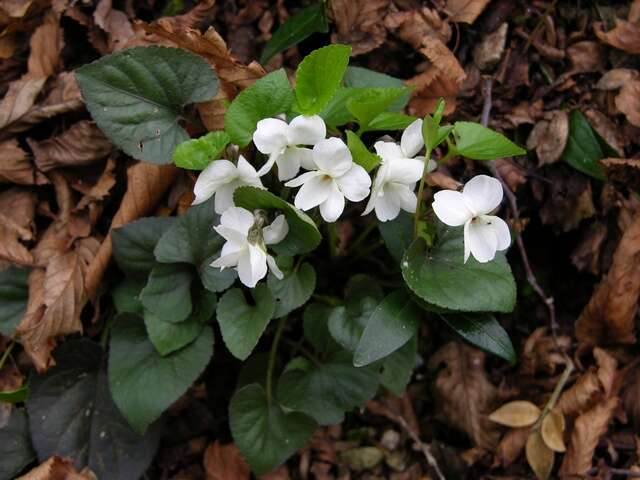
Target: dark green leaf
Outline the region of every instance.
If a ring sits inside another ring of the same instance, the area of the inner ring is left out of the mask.
[[[20,269],[12,266],[0,272],[0,334],[10,337],[14,334],[16,328],[20,322],[26,309],[28,297],[28,286],[27,282],[29,271],[25,269]]]
[[[152,271],[147,283],[141,292],[139,297],[145,310],[171,322],[179,322],[187,318],[192,310],[192,306],[190,290],[193,277],[191,270],[188,266],[176,264],[157,265]]]
[[[174,147],[189,139],[189,135],[179,124],[185,104],[210,100],[218,92],[218,81],[211,67],[200,57],[184,50],[157,46],[128,48],[103,57],[93,63],[83,66],[76,71],[76,77],[87,107],[100,129],[122,150],[135,158],[158,164],[170,163]]]
[[[322,353],[332,353],[340,350],[340,346],[335,341],[332,337],[329,331],[328,324],[333,308],[323,304],[313,303],[306,307],[303,316],[303,329],[305,337],[317,352]]]
[[[365,328],[378,303],[375,298],[367,297],[360,300],[360,308],[356,310],[345,307],[337,307],[333,309],[329,318],[328,323],[329,330],[333,338],[337,342],[345,349],[351,352],[355,351]]]
[[[231,400],[229,408],[230,426],[233,438],[240,451],[256,475],[262,475],[271,471],[285,461],[308,441],[316,428],[316,424],[312,419],[301,413],[285,413],[279,405],[273,400],[269,401],[263,387],[258,384],[250,384],[237,391]]]
[[[399,265],[406,250],[412,242],[413,228],[413,215],[402,210],[399,215],[393,220],[385,222],[379,222],[378,228],[388,250]]]
[[[486,313],[476,314],[441,315],[441,318],[456,332],[465,339],[474,345],[484,350],[494,354],[506,360],[513,365],[516,361],[516,354],[510,339],[507,333],[498,322],[493,315]]]
[[[284,279],[280,280],[271,274],[269,275],[267,280],[268,286],[276,300],[276,308],[273,318],[279,318],[286,315],[305,304],[312,295],[316,285],[316,274],[314,269],[309,263],[304,263],[298,269],[285,273]]]
[[[417,336],[414,336],[402,347],[384,359],[380,379],[381,384],[398,396],[402,395],[406,387],[409,382],[414,369],[416,367],[417,349]]]
[[[141,279],[127,277],[114,288],[111,292],[116,310],[117,313],[127,313],[142,314],[143,310],[144,309],[139,297],[141,291],[145,285],[145,281]]]
[[[112,230],[113,248],[113,255],[120,268],[128,274],[147,274],[155,265],[154,249],[160,238],[175,222],[176,217],[150,217],[139,219],[116,229]]]
[[[358,135],[351,131],[347,130],[346,133],[348,147],[353,157],[353,161],[364,168],[368,172],[374,169],[380,163],[381,159],[375,154],[369,151]]]
[[[221,158],[222,153],[230,141],[229,135],[223,131],[215,131],[198,138],[189,140],[178,145],[173,154],[173,161],[176,166],[187,169],[196,170],[203,170],[213,161]]]
[[[161,356],[147,337],[143,320],[136,316],[127,314],[119,316],[113,326],[110,344],[108,376],[110,388],[116,405],[137,432],[142,433],[173,403],[184,394],[205,369],[213,353],[213,330],[209,327],[205,327],[197,339],[185,347],[167,356]]]
[[[7,424],[0,428],[0,480],[13,480],[30,463],[36,458],[35,454],[31,445],[29,430],[28,420],[24,409],[13,409]]]
[[[294,94],[284,69],[280,69],[268,74],[240,93],[232,102],[225,115],[225,129],[235,144],[244,147],[250,143],[258,121],[264,118],[272,117],[289,111],[295,99]]]
[[[275,55],[301,42],[316,32],[321,32],[326,33],[328,29],[324,8],[324,2],[317,2],[301,10],[291,17],[277,29],[271,38],[267,43],[260,58],[260,63],[264,65]]]
[[[17,403],[24,402],[28,396],[29,392],[29,387],[26,385],[15,390],[8,391],[4,391],[0,392],[0,402],[10,403],[13,404]]]
[[[298,67],[296,73],[296,83],[295,92],[297,108],[301,114],[312,115],[321,112],[331,99],[340,85],[348,64],[351,51],[351,46],[334,44],[316,50],[305,57]]]
[[[155,424],[143,437],[133,431],[116,407],[111,397],[102,360],[102,350],[96,343],[86,340],[70,340],[54,352],[57,365],[42,375],[33,376],[31,383],[31,394],[27,404],[33,441],[40,461],[44,461],[53,455],[71,457],[78,469],[88,466],[98,477],[119,480],[127,480],[140,477],[151,461],[159,442],[160,426]]]
[[[226,291],[219,300],[216,311],[218,320],[225,345],[233,355],[241,360],[245,360],[252,352],[274,314],[276,306],[276,302],[268,287],[264,284],[260,284],[250,291],[254,301],[252,306],[248,304],[242,290],[236,288]]]
[[[526,151],[512,142],[503,135],[477,123],[469,122],[456,122],[454,125],[454,132],[456,136],[456,150],[458,154],[471,159],[480,160],[489,160],[526,154]]]
[[[579,110],[574,110],[571,114],[570,118],[569,133],[565,149],[561,158],[574,168],[597,179],[601,180],[605,179],[604,171],[599,161],[606,157],[595,133],[587,120]]]

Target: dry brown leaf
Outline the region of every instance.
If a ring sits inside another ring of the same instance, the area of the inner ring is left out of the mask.
[[[17,478],[16,480],[94,480],[95,476],[90,473],[78,473],[74,467],[73,461],[70,459],[53,456],[45,462],[31,470],[26,474]]]
[[[494,164],[499,173],[511,190],[515,192],[519,186],[525,183],[527,179],[524,171],[512,158],[502,158],[494,160]]]
[[[369,52],[382,45],[388,33],[383,24],[383,19],[389,8],[390,0],[330,0],[328,6],[330,14],[334,21],[337,32],[331,36],[334,43],[345,43],[351,45],[352,49],[351,55],[355,56]]]
[[[236,88],[229,84],[225,83],[221,83],[218,92],[214,98],[210,101],[197,104],[197,110],[206,128],[211,131],[221,130],[224,129],[224,116],[227,108],[226,106],[233,98]]]
[[[580,271],[587,271],[595,275],[600,275],[600,268],[601,248],[607,236],[608,228],[603,222],[595,222],[585,231],[582,239],[571,255],[571,261],[576,268]]]
[[[496,461],[504,467],[507,467],[515,462],[520,456],[526,445],[530,432],[530,428],[515,428],[508,431],[501,440],[496,450]]]
[[[636,366],[635,370],[631,372],[626,384],[622,398],[624,409],[626,413],[635,426],[637,432],[640,431],[640,402],[637,400],[640,399],[640,369]]]
[[[135,33],[127,15],[122,11],[112,8],[112,0],[100,0],[94,12],[94,20],[97,25],[108,34],[108,51],[113,52],[121,49],[125,47],[128,41],[134,37]]]
[[[63,166],[80,166],[92,164],[106,157],[112,151],[112,144],[97,126],[89,120],[84,120],[73,124],[70,128],[59,135],[40,141],[27,140],[34,153],[35,161],[39,169],[45,172]]]
[[[450,20],[456,22],[463,22],[472,24],[483,11],[490,1],[491,0],[447,0],[445,10],[450,16]]]
[[[45,310],[43,284],[45,276],[45,269],[41,268],[33,268],[29,274],[28,279],[28,284],[29,292],[26,310],[21,322],[26,324],[35,325],[41,321]],[[54,363],[50,354],[56,344],[50,339],[46,345],[42,346],[36,355],[32,355],[31,358],[39,371],[43,371]]]
[[[599,80],[596,85],[596,88],[604,90],[616,90],[622,87],[626,83],[634,80],[638,78],[640,74],[637,70],[635,70],[624,68],[616,68],[605,73]]]
[[[484,366],[485,353],[460,342],[450,342],[439,349],[429,360],[428,367],[432,372],[439,369],[433,387],[433,392],[438,411],[446,420],[451,425],[467,433],[476,446],[489,449],[497,445],[497,431],[494,424],[487,417],[496,394],[495,388],[488,379]]]
[[[0,10],[8,16],[14,18],[20,18],[26,15],[29,9],[34,2],[34,0],[5,0],[0,3]]]
[[[440,171],[433,171],[435,172],[428,173],[425,177],[426,183],[430,186],[436,186],[443,189],[456,190],[460,189],[463,184],[454,179],[450,176]]]
[[[177,30],[183,30],[183,29],[196,27],[212,18],[212,14],[215,13],[216,0],[199,0],[193,8],[184,14],[171,17],[166,17],[163,19],[170,22],[175,26]]]
[[[158,166],[140,161],[128,169],[127,176],[127,190],[122,200],[118,210],[113,218],[110,229],[116,228],[143,216],[150,214],[174,180],[177,170],[173,165]],[[112,249],[111,236],[109,235],[101,244],[95,256],[87,268],[85,279],[86,290],[90,299],[94,298],[111,257]]]
[[[572,74],[601,71],[605,68],[605,58],[603,50],[599,43],[592,41],[582,41],[573,44],[567,48],[566,52],[572,64],[571,70],[568,73]]]
[[[0,193],[0,259],[21,265],[32,265],[33,257],[28,250],[20,241],[28,241],[33,239],[33,231],[35,211],[37,196],[31,192],[14,188]]]
[[[0,103],[0,131],[24,115],[32,107],[46,80],[46,77],[37,77],[27,74],[18,79],[10,83],[8,91]]]
[[[508,23],[504,22],[494,31],[486,35],[479,44],[477,44],[473,51],[473,59],[476,66],[482,71],[488,70],[498,64],[502,57],[505,48],[508,29]]]
[[[35,30],[30,40],[30,45],[31,51],[28,60],[28,72],[35,77],[48,77],[58,72],[61,67],[61,63],[60,54],[64,45],[64,40],[63,31],[60,25],[58,16],[53,11],[49,11],[44,18],[44,23]]]
[[[528,401],[516,400],[503,405],[489,415],[489,419],[494,422],[502,425],[514,428],[527,427],[532,425],[540,418],[541,411],[536,405]]]
[[[530,102],[522,102],[515,106],[510,113],[506,114],[505,118],[511,122],[514,127],[524,124],[535,124],[537,119],[543,116],[543,108],[544,104],[542,100],[538,100],[532,103]]]
[[[624,233],[615,251],[611,267],[607,275],[598,286],[588,304],[581,313],[576,323],[576,335],[579,341],[587,344],[598,345],[606,343],[635,343],[636,339],[635,330],[635,319],[638,307],[638,298],[640,294],[640,214],[637,214],[631,226]]]
[[[538,480],[547,480],[549,477],[553,468],[555,456],[553,451],[546,445],[541,435],[540,431],[536,430],[531,432],[527,440],[526,447],[526,456],[527,460]]]
[[[564,416],[559,409],[551,409],[543,420],[541,426],[540,433],[545,444],[553,451],[563,453],[566,449],[563,438],[566,425]]]
[[[554,226],[558,231],[568,232],[578,227],[582,221],[595,215],[595,209],[591,184],[587,177],[576,172],[553,170],[546,176],[550,184],[546,202],[540,210],[540,218],[544,224]]]
[[[620,129],[616,124],[600,111],[593,109],[589,109],[583,112],[588,119],[590,124],[596,131],[606,142],[610,146],[615,150],[618,155],[624,156],[624,146],[627,144],[625,138]]]
[[[590,410],[582,414],[576,419],[570,442],[562,464],[560,472],[564,475],[575,475],[582,476],[591,468],[595,450],[599,439],[608,429],[609,423],[613,418],[614,412],[618,406],[619,400],[616,396],[596,405]]]
[[[109,158],[101,175],[96,183],[88,187],[84,182],[81,181],[73,187],[85,194],[82,199],[77,203],[76,210],[82,210],[92,203],[101,201],[107,196],[116,183],[115,171],[116,163],[115,159]]]
[[[558,366],[565,366],[566,360],[562,353],[570,348],[573,340],[568,336],[561,335],[556,338],[548,334],[548,329],[545,327],[539,327],[531,333],[525,342],[520,360],[520,374],[526,376],[533,376],[539,372],[544,372],[549,375],[553,374],[556,370]]]
[[[567,113],[562,110],[556,110],[545,115],[545,118],[537,123],[532,130],[527,140],[527,148],[531,150],[535,149],[539,162],[539,166],[553,163],[559,160],[565,148],[569,132],[569,121]]]
[[[615,98],[615,104],[618,110],[625,115],[630,124],[640,128],[640,80],[636,80],[625,83],[618,94]]]
[[[222,445],[217,441],[210,445],[205,452],[203,461],[206,474],[206,480],[225,480],[229,479],[240,480],[248,480],[250,476],[250,469],[242,457],[237,447],[233,444]]]
[[[424,37],[429,36],[436,38],[445,43],[449,41],[451,37],[451,28],[447,22],[442,20],[436,10],[423,7],[420,9],[415,9],[404,11],[393,12],[387,15],[384,20],[384,25],[388,30],[393,32],[401,39],[409,44],[416,49],[420,49],[423,44]]]
[[[35,183],[35,176],[34,169],[25,151],[20,148],[16,139],[12,139],[5,142],[0,143],[0,182],[15,183],[25,185],[30,185]]]
[[[616,18],[614,28],[606,32],[603,31],[601,22],[594,22],[594,30],[598,38],[609,45],[632,54],[640,54],[640,25],[622,19]]]
[[[607,158],[600,161],[604,168],[608,179],[628,186],[630,190],[635,191],[640,190],[640,159],[611,158]]]

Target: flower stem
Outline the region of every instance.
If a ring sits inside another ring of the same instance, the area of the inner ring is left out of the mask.
[[[268,366],[266,378],[266,392],[268,404],[271,405],[272,399],[273,398],[272,391],[272,382],[273,372],[277,350],[287,317],[286,315],[279,320],[271,348],[268,361]]]
[[[0,370],[2,369],[6,361],[15,345],[15,340],[12,340],[10,344],[8,346],[0,359]]]
[[[413,239],[415,240],[418,235],[418,224],[420,219],[422,199],[424,190],[425,179],[430,161],[431,157],[431,150],[428,146],[426,149],[425,158],[422,175],[420,181],[417,197],[416,206],[414,217]]]

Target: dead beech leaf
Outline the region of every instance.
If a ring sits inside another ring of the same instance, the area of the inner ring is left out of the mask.
[[[348,44],[352,46],[352,56],[356,56],[373,50],[381,45],[386,38],[387,32],[383,24],[383,19],[389,8],[390,0],[330,0],[328,6],[330,14],[334,21],[337,33],[332,35],[332,42]]]
[[[47,461],[36,467],[24,475],[17,478],[16,480],[94,480],[96,476],[90,473],[78,473],[75,468],[72,460],[56,456],[52,456]]]
[[[626,140],[621,131],[620,127],[616,124],[600,111],[593,109],[589,109],[583,112],[594,129],[606,142],[610,146],[622,157],[624,156],[624,148],[626,144]]]
[[[0,131],[21,117],[32,107],[46,80],[46,77],[35,77],[27,73],[19,79],[10,83],[8,91],[0,103]]]
[[[625,83],[618,94],[615,98],[615,104],[617,109],[624,114],[629,122],[636,127],[640,127],[640,80],[636,80]]]
[[[564,366],[567,362],[562,352],[568,350],[571,346],[572,340],[569,336],[563,335],[555,338],[548,334],[548,329],[545,327],[539,327],[530,334],[524,345],[520,361],[520,374],[526,376],[533,376],[539,372],[543,372],[549,375],[553,374],[556,370],[558,366]]]
[[[26,185],[31,185],[35,183],[35,172],[26,152],[19,146],[17,139],[12,139],[7,141],[0,143],[0,182],[5,182]]]
[[[60,25],[58,16],[53,11],[49,11],[44,17],[44,22],[34,32],[30,40],[30,45],[31,51],[28,60],[28,72],[35,77],[48,77],[57,73],[61,66],[60,54],[64,45],[64,40],[63,31]]]
[[[116,182],[115,172],[116,162],[114,158],[109,158],[102,173],[95,184],[88,186],[82,181],[78,182],[72,187],[82,192],[84,195],[78,203],[75,210],[82,210],[91,204],[102,200],[109,195],[111,189],[115,186]]]
[[[635,371],[630,372],[629,377],[623,392],[622,400],[625,411],[635,427],[636,431],[640,431],[640,402],[637,401],[640,397],[640,370],[636,367]]]
[[[635,319],[638,307],[638,298],[640,294],[640,214],[638,214],[631,225],[624,233],[614,253],[611,267],[606,277],[601,281],[586,307],[582,311],[576,323],[576,336],[580,342],[592,345],[598,345],[611,342],[632,344],[636,342],[635,327]]]
[[[451,425],[467,433],[476,446],[483,448],[492,448],[496,446],[498,433],[494,424],[490,422],[487,415],[493,402],[496,393],[495,388],[488,379],[484,366],[485,354],[479,350],[459,342],[450,342],[439,349],[429,360],[428,367],[431,372],[439,369],[433,387],[433,392],[438,411],[447,421]]]
[[[494,164],[499,173],[511,190],[515,192],[520,185],[526,183],[526,178],[524,170],[511,158],[502,158],[494,160]]]
[[[566,449],[563,437],[564,431],[566,427],[565,423],[565,419],[562,413],[557,409],[551,409],[542,422],[540,432],[545,444],[553,451],[563,453]]]
[[[632,54],[640,54],[640,25],[622,19],[616,18],[614,28],[606,32],[603,31],[601,22],[595,22],[593,27],[597,37],[607,44],[616,48]]]
[[[94,12],[94,21],[100,28],[108,34],[108,51],[113,52],[119,50],[125,47],[128,41],[136,35],[127,15],[123,11],[117,10],[112,8],[112,0],[100,0]]]
[[[443,189],[456,190],[460,189],[463,184],[454,179],[449,175],[439,171],[433,171],[435,172],[428,173],[425,177],[426,183],[430,186],[436,186]]]
[[[553,163],[559,160],[565,148],[569,132],[569,122],[567,113],[562,110],[556,110],[546,115],[546,119],[539,121],[532,130],[527,140],[527,148],[531,150],[535,149],[540,166]]]
[[[95,124],[87,119],[76,123],[59,135],[40,141],[27,140],[33,151],[36,164],[40,170],[45,172],[63,166],[78,166],[89,165],[102,159],[112,151],[112,144]]]
[[[441,19],[437,11],[423,6],[422,8],[403,11],[390,12],[384,19],[384,26],[405,42],[409,44],[416,49],[422,48],[424,37],[429,36],[436,38],[445,43],[449,41],[452,33],[449,23]]]
[[[518,400],[506,403],[489,415],[490,420],[501,425],[515,428],[532,426],[537,421],[542,411],[534,404],[528,401]]]
[[[607,158],[600,161],[604,168],[608,179],[628,186],[630,190],[635,191],[640,190],[640,159],[611,158]]]
[[[445,8],[450,17],[450,20],[454,22],[464,22],[472,25],[476,19],[483,11],[490,1],[491,0],[447,0]]]
[[[544,224],[551,225],[560,231],[567,232],[577,228],[583,220],[594,216],[596,212],[593,200],[593,193],[590,181],[586,176],[572,171],[565,171],[555,170],[548,173],[547,177],[550,183],[547,199],[540,211],[540,218]]]
[[[530,428],[515,428],[509,430],[502,438],[496,450],[496,459],[502,467],[507,467],[515,462],[520,456],[526,445],[530,432]]]
[[[250,476],[250,469],[242,457],[237,447],[233,444],[222,445],[217,441],[208,446],[205,452],[203,461],[206,474],[206,480],[225,480],[229,479],[240,480],[248,480]]]
[[[482,71],[488,70],[496,65],[501,59],[505,48],[508,29],[508,23],[504,22],[494,31],[486,35],[479,44],[477,44],[473,51],[473,59],[476,66]]]
[[[570,72],[572,74],[601,71],[605,68],[605,58],[603,50],[599,43],[592,41],[581,41],[571,45],[567,48],[566,52],[572,64]]]
[[[0,193],[0,259],[20,265],[32,265],[33,257],[21,241],[33,240],[33,225],[37,198],[34,193],[14,188]]]
[[[616,68],[605,73],[599,80],[596,85],[596,88],[604,90],[616,90],[622,87],[626,83],[634,80],[638,78],[640,74],[637,70],[635,70],[624,68]]]
[[[547,480],[549,477],[553,468],[555,456],[553,452],[545,443],[539,430],[534,430],[528,437],[525,449],[527,460],[538,480]]]
[[[608,228],[603,222],[595,222],[585,231],[579,244],[571,254],[571,261],[576,268],[580,271],[587,271],[595,275],[600,275],[600,270],[601,248],[607,236]]]
[[[576,420],[569,444],[560,471],[561,475],[573,475],[582,476],[591,468],[595,450],[600,438],[608,429],[608,425],[612,419],[619,402],[618,397],[612,397],[596,405],[590,410],[579,416]]]

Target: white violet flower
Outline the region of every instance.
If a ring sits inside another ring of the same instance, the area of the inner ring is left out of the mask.
[[[363,167],[354,163],[350,152],[347,146],[340,138],[331,138],[319,141],[313,148],[313,169],[286,183],[285,186],[292,187],[302,186],[295,197],[295,207],[306,211],[319,205],[321,215],[326,222],[335,222],[343,212],[345,204],[345,197],[349,200],[355,202],[363,200],[369,194],[371,179]]]
[[[233,206],[233,193],[235,189],[241,186],[251,186],[264,188],[258,174],[253,166],[241,155],[240,155],[236,166],[230,160],[216,160],[209,164],[200,174],[194,187],[194,191],[195,199],[192,204],[194,205],[202,203],[215,194],[215,212],[222,215],[229,207]]]
[[[278,215],[270,225],[264,227],[265,217],[259,210],[254,214],[243,208],[232,206],[223,213],[220,218],[220,225],[213,227],[226,241],[222,248],[220,257],[210,265],[221,269],[235,267],[241,282],[249,288],[254,288],[258,281],[266,276],[268,268],[279,279],[283,279],[283,275],[272,256],[267,253],[266,245],[276,244],[282,241],[287,235],[289,228],[284,215]]]
[[[438,191],[434,196],[433,210],[441,221],[450,226],[459,226],[464,225],[464,261],[467,262],[470,252],[481,264],[490,261],[495,257],[496,251],[507,249],[511,242],[510,231],[505,221],[496,216],[487,215],[500,204],[503,196],[502,184],[495,178],[484,175],[480,175],[471,179],[464,187],[462,192],[451,190]]]
[[[299,147],[299,145],[314,145],[326,137],[326,126],[323,119],[317,115],[307,116],[301,115],[292,119],[289,125],[283,120],[275,118],[267,118],[259,121],[253,137],[254,144],[261,153],[269,155],[269,159],[259,170],[260,177],[269,172],[275,163],[278,167],[278,177],[280,181],[289,180],[297,175],[301,166],[306,169],[313,168],[312,154],[309,148]]]

